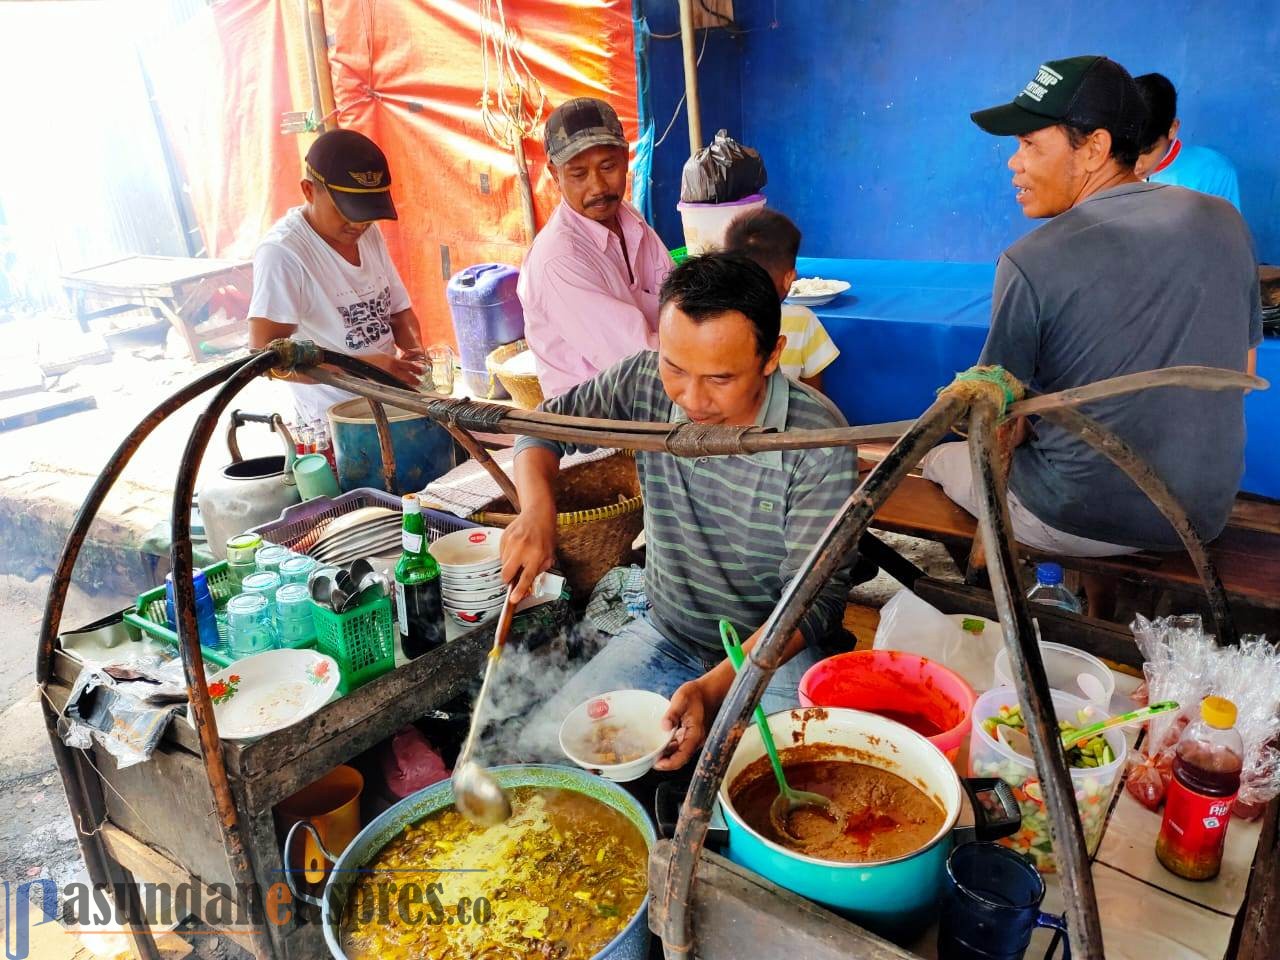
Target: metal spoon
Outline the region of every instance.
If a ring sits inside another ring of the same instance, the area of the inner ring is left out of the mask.
[[[365,583],[366,578],[375,573],[375,566],[367,559],[361,558],[353,561],[349,567],[350,575],[358,590],[363,590],[366,584]]]
[[[787,782],[767,718],[761,706],[756,706],[754,716],[780,791],[770,807],[770,820],[775,830],[797,843],[811,844],[813,840],[803,841],[790,830],[790,818],[797,810],[809,808],[832,821],[835,835],[843,831],[848,815],[827,797],[817,793],[793,789]],[[739,672],[746,656],[733,625],[723,619],[719,621],[722,643],[735,670]]]
[[[458,758],[452,778],[455,807],[470,821],[480,826],[488,827],[504,822],[511,816],[512,810],[509,799],[501,787],[486,768],[472,757],[481,726],[482,707],[510,628],[513,613],[512,586],[508,589],[494,635],[494,643],[489,653],[480,691],[474,703],[470,730]]]
[[[316,604],[332,610],[332,593],[334,586],[331,568],[321,568],[312,572],[308,580],[308,588],[312,599]]]

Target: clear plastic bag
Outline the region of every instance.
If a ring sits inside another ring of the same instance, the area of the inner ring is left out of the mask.
[[[1245,746],[1244,768],[1236,811],[1240,816],[1255,816],[1267,802],[1280,794],[1280,753],[1272,745],[1280,735],[1280,651],[1260,636],[1245,636],[1235,647],[1218,647],[1211,634],[1206,634],[1199,616],[1168,617],[1150,621],[1138,614],[1131,628],[1145,661],[1143,671],[1149,701],[1175,700],[1182,705],[1178,712],[1155,717],[1150,723],[1143,750],[1131,763],[1127,788],[1135,798],[1154,809],[1163,799],[1164,788],[1170,778],[1175,749],[1183,729],[1198,713],[1200,700],[1213,694],[1231,700],[1237,708],[1237,727]]]
[[[911,653],[930,658],[957,672],[978,691],[992,687],[994,658],[1003,647],[1003,634],[998,624],[986,626],[981,633],[966,633],[959,624],[907,589],[901,589],[881,609],[880,619],[873,644],[874,649],[888,649]]]
[[[762,159],[757,150],[739,144],[723,128],[716,135],[711,145],[696,153],[684,164],[680,200],[685,203],[724,203],[739,200],[760,192],[767,182],[767,173]]]

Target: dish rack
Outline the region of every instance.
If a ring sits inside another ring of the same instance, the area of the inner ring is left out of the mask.
[[[278,519],[252,528],[249,532],[261,535],[264,540],[293,549],[313,532],[322,523],[366,507],[384,507],[400,513],[402,505],[400,497],[374,488],[360,488],[334,498],[321,496],[286,508]],[[480,525],[445,512],[424,508],[422,512],[429,542],[449,533]]]
[[[364,607],[339,615],[316,608],[316,639],[280,643],[283,648],[316,647],[336,659],[343,670],[343,693],[389,670],[394,664],[394,622],[389,599],[385,599],[386,613],[373,614]],[[379,506],[400,512],[402,498],[373,488],[360,488],[334,498],[320,497],[286,508],[280,518],[247,531],[261,535],[265,541],[293,549],[322,523],[366,507]],[[175,648],[180,644],[178,634],[168,627],[164,584],[138,595],[134,610],[124,612],[123,620],[144,633]],[[203,569],[213,597],[219,632],[224,644],[228,639],[224,613],[226,602],[238,592],[226,560]],[[481,525],[441,511],[422,508],[429,543],[448,533]],[[239,659],[223,651],[202,647],[204,660],[223,669]],[[329,639],[320,643],[322,633]]]

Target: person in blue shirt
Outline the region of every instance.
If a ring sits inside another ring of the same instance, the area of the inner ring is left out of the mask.
[[[1225,156],[1210,148],[1186,144],[1179,138],[1180,122],[1177,116],[1177,95],[1175,87],[1168,78],[1158,73],[1150,73],[1135,78],[1148,110],[1148,121],[1144,134],[1142,152],[1135,169],[1138,176],[1151,182],[1176,185],[1225,198],[1239,210],[1240,204],[1237,174],[1233,165]]]

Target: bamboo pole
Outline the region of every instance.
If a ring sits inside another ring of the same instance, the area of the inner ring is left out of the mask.
[[[331,117],[337,112],[328,54],[328,44],[322,4],[319,0],[308,0],[306,11],[310,29],[310,38],[315,71],[316,88],[318,89],[321,125],[321,131],[328,130],[333,121],[325,119]]]
[[[691,156],[697,153],[704,145],[702,134],[700,103],[697,74],[696,34],[693,15],[692,0],[679,0],[679,5],[684,71],[687,115]]]

